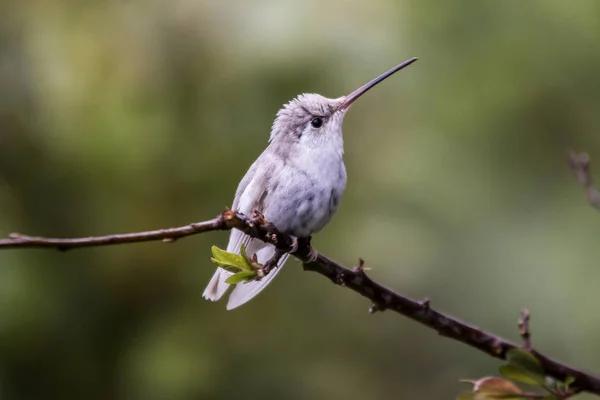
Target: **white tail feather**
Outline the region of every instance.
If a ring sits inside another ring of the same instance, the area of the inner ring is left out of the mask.
[[[230,310],[240,306],[253,298],[261,292],[274,278],[280,270],[287,259],[290,255],[286,254],[280,260],[277,267],[272,270],[268,275],[259,281],[237,284],[231,294],[226,308]],[[228,252],[239,254],[241,244],[245,244],[248,255],[256,254],[258,262],[263,264],[271,258],[275,252],[274,246],[266,244],[260,240],[254,239],[238,230],[235,229],[231,231],[230,238],[227,249]],[[231,286],[224,281],[233,274],[219,267],[211,279],[204,292],[203,297],[211,301],[218,301],[227,291]]]
[[[203,297],[211,301],[218,301],[225,293],[229,289],[229,285],[224,281],[233,274],[221,268],[218,268],[207,286],[203,294]]]
[[[259,281],[255,281],[247,283],[240,283],[236,285],[229,298],[227,306],[227,310],[231,310],[240,306],[249,301],[259,294],[275,277],[279,272],[290,255],[285,253],[279,261],[277,268],[272,269],[269,274]],[[273,256],[275,252],[275,248],[270,245],[256,252],[257,258],[259,263],[263,264]]]

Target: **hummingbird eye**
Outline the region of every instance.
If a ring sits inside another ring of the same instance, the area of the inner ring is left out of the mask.
[[[321,127],[323,124],[323,119],[320,117],[316,117],[312,119],[311,122],[312,127],[317,129]]]

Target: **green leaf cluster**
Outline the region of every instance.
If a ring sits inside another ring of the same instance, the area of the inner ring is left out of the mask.
[[[534,354],[523,349],[512,349],[506,354],[507,363],[499,367],[501,377],[485,377],[478,380],[462,380],[473,384],[473,390],[463,392],[457,396],[456,400],[478,400],[507,399],[513,400],[532,399],[555,400],[559,398],[564,398],[563,394],[568,393],[570,384],[575,380],[569,377],[564,383],[546,375],[541,364]],[[522,391],[514,382],[542,388],[548,391],[547,395]]]
[[[226,283],[232,285],[239,283],[246,283],[262,277],[260,264],[248,257],[244,244],[242,244],[240,248],[240,254],[231,253],[221,249],[216,246],[211,247],[212,256],[211,261],[220,267],[233,274],[225,280]]]
[[[499,371],[502,376],[511,380],[529,385],[538,386],[544,386],[546,383],[546,376],[540,363],[532,353],[522,349],[512,349],[507,354],[507,363],[499,367]]]

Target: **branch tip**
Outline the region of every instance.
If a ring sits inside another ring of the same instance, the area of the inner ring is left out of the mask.
[[[526,308],[522,310],[520,318],[518,320],[518,327],[520,335],[523,341],[523,347],[527,350],[532,350],[531,336],[530,329],[529,331],[530,311]]]

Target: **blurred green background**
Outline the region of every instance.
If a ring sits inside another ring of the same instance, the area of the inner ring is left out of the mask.
[[[567,147],[589,152],[600,176],[600,3],[593,0],[466,1],[322,0],[291,1],[115,0],[93,1],[3,0],[0,15],[0,233],[18,232],[55,236],[83,236],[153,229],[209,219],[230,205],[237,183],[266,145],[272,120],[279,107],[301,92],[316,92],[332,98],[343,95],[399,62],[416,55],[421,59],[360,99],[344,121],[348,188],[334,221],[313,240],[317,249],[349,267],[363,256],[375,279],[414,298],[430,297],[433,306],[517,341],[516,321],[522,306],[531,308],[534,343],[543,352],[584,369],[600,371],[599,254],[600,217],[590,206],[563,161]],[[226,247],[227,232],[196,236],[172,244],[150,243],[60,253],[40,250],[0,250],[0,398],[6,399],[452,399],[463,387],[457,380],[495,374],[498,361],[389,312],[370,316],[366,299],[303,270],[295,259],[264,293],[237,311],[225,312],[225,303],[208,303],[200,297],[215,267],[209,261],[211,244]]]

